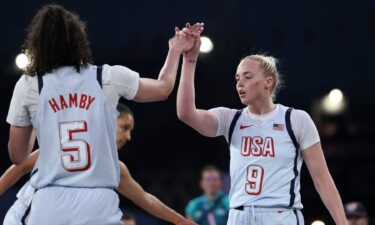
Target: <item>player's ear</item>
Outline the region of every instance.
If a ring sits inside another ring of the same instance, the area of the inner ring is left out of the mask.
[[[271,89],[274,83],[274,79],[272,75],[267,75],[265,81],[265,89]]]

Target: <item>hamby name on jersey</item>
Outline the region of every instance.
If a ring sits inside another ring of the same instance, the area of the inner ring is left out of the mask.
[[[81,94],[74,93],[70,93],[67,96],[61,95],[57,98],[52,98],[48,100],[50,106],[55,113],[61,110],[70,108],[74,107],[75,108],[79,108],[89,110],[90,106],[91,106],[95,99],[96,98],[89,95],[81,93]]]
[[[274,157],[275,155],[274,141],[272,137],[265,137],[265,138],[257,136],[255,137],[247,136],[243,136],[241,142],[241,155],[244,156],[266,157]]]

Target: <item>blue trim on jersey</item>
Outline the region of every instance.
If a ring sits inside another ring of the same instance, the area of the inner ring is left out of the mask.
[[[301,224],[299,223],[299,219],[298,215],[297,210],[293,210],[294,215],[295,214],[297,222],[297,225]]]
[[[22,225],[26,225],[26,219],[27,217],[30,213],[31,209],[32,201],[31,201],[23,216],[22,217],[21,221]],[[34,195],[37,191],[36,189],[34,192]]]
[[[239,109],[241,110],[238,110],[234,116],[229,129],[228,138],[228,144],[230,148],[230,146],[232,137],[234,129],[235,126],[238,120],[242,113],[243,109]]]
[[[22,225],[26,225],[26,219],[30,212],[31,208],[31,204],[30,204],[22,217],[21,221]]]
[[[32,172],[30,176],[30,178],[38,172],[38,168],[37,168],[33,171]]]
[[[291,122],[291,113],[293,109],[294,108],[288,108],[288,109],[285,116],[286,127],[289,135],[296,149],[296,154],[294,160],[294,165],[293,169],[295,176],[291,182],[290,193],[291,197],[290,200],[289,207],[293,207],[296,195],[295,192],[295,182],[298,175],[297,165],[297,161],[299,156],[299,145],[292,129]]]
[[[43,79],[42,75],[37,75],[38,83],[38,88],[39,94],[40,94],[43,87]]]
[[[101,66],[97,66],[97,79],[100,86],[102,89],[102,67]]]

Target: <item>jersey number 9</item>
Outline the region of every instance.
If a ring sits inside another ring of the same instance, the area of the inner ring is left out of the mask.
[[[247,182],[245,186],[245,188],[246,192],[250,195],[258,195],[261,193],[262,189],[262,185],[264,173],[264,169],[261,166],[257,165],[249,165],[247,169],[247,177],[246,175]]]

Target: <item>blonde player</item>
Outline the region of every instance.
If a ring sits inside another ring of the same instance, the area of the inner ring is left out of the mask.
[[[119,161],[120,171],[120,183],[117,189],[119,193],[131,200],[137,205],[151,214],[157,217],[177,225],[194,225],[194,223],[185,219],[180,215],[165,205],[154,196],[144,191],[142,187],[133,179],[127,167],[123,162]],[[3,223],[3,225],[19,225],[26,224],[28,217],[29,209],[35,190],[30,185],[28,181],[18,193],[16,202],[12,206],[7,213]],[[23,176],[31,171],[35,164],[38,158],[39,150],[35,150],[21,165],[12,165],[0,178],[0,196],[13,185]],[[118,150],[122,149],[127,142],[131,140],[131,132],[134,127],[134,116],[131,110],[123,104],[119,103],[117,109],[120,114],[117,120],[116,141]]]
[[[280,79],[276,66],[276,60],[272,57],[261,55],[251,55],[241,60],[235,75],[237,92],[242,103],[246,106],[240,110],[219,107],[209,110],[196,109],[195,104],[194,76],[200,44],[198,40],[194,48],[183,56],[182,73],[177,96],[177,114],[180,119],[203,135],[210,137],[224,136],[229,143],[230,149],[230,173],[231,177],[230,206],[228,225],[250,224],[268,225],[281,224],[303,225],[304,221],[300,211],[302,207],[300,193],[300,174],[302,162],[305,161],[316,188],[323,202],[329,211],[336,224],[343,225],[347,224],[341,200],[326,164],[317,130],[309,115],[305,112],[274,103],[273,99],[280,83]],[[182,32],[192,28],[186,27]]]
[[[30,59],[25,75],[20,78],[15,87],[8,115],[7,122],[11,124],[8,147],[11,160],[16,164],[22,163],[30,153],[29,143],[32,129],[36,129],[40,152],[39,158],[30,181],[31,186],[37,190],[33,198],[28,225],[53,224],[67,224],[114,225],[120,224],[121,213],[118,207],[119,201],[114,189],[118,187],[120,177],[115,139],[116,131],[116,106],[120,97],[142,102],[163,100],[168,97],[174,86],[180,54],[190,49],[195,42],[178,35],[170,39],[168,56],[157,80],[142,78],[135,72],[125,67],[105,65],[101,68],[90,64],[91,56],[89,45],[86,37],[84,24],[79,20],[78,16],[57,5],[48,5],[40,9],[30,24],[24,47]]]

